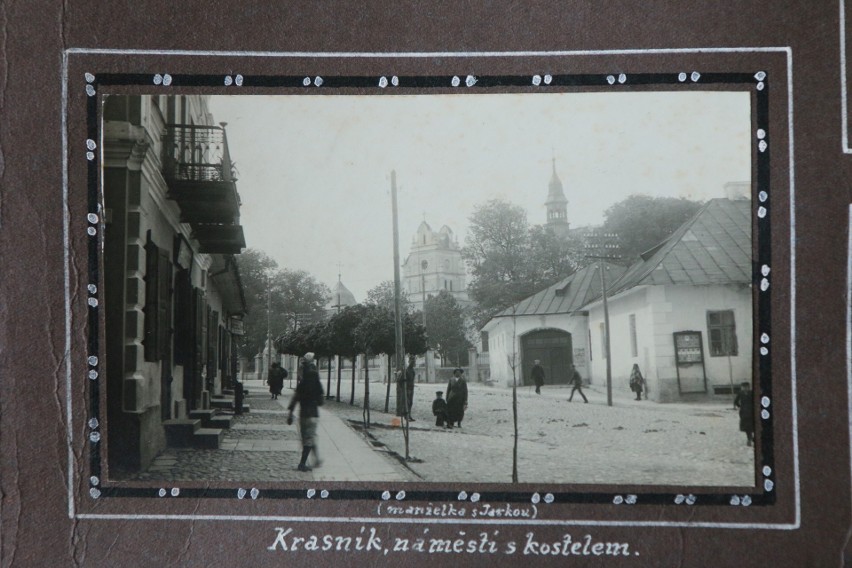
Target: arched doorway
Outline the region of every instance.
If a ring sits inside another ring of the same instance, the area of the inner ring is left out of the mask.
[[[547,329],[528,333],[521,338],[523,380],[522,384],[527,385],[533,384],[530,373],[535,360],[540,360],[545,372],[545,384],[567,384],[569,379],[568,374],[568,368],[573,362],[572,338],[570,333],[556,329]]]

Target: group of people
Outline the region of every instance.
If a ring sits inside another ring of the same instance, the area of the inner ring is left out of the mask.
[[[446,388],[446,399],[443,398],[444,391],[437,391],[432,406],[432,411],[436,419],[436,426],[452,429],[454,425],[460,427],[468,404],[468,391],[463,369],[456,368]],[[405,397],[401,406],[404,410],[405,417],[410,421],[416,421],[411,414],[416,379],[415,362],[415,356],[409,356],[408,365],[400,377],[397,392],[398,397]]]
[[[310,455],[314,455],[314,467],[319,467],[321,462],[316,449],[316,435],[319,415],[318,408],[324,401],[324,392],[313,354],[308,352],[300,363],[300,379],[288,406],[287,425],[293,424],[295,406],[300,405],[299,428],[302,444],[302,451],[298,471],[312,471],[307,462]],[[437,391],[431,409],[436,419],[436,426],[450,429],[461,426],[468,403],[468,390],[463,369],[456,368],[446,388],[446,400],[443,391]],[[747,435],[747,445],[752,446],[754,439],[754,398],[748,382],[743,382],[734,401],[734,406],[739,410],[740,428]],[[404,393],[403,410],[410,421],[414,420],[411,413],[416,375],[414,368],[415,358],[411,357],[405,372],[400,374],[398,395]],[[268,381],[272,399],[277,399],[283,388],[283,383],[288,374],[278,363],[272,363]],[[634,364],[629,381],[630,389],[636,393],[636,400],[642,400],[642,393],[646,391],[646,384],[638,366]],[[573,365],[569,365],[569,384],[573,385],[568,401],[572,401],[577,391],[586,403],[589,402],[582,389],[582,377]],[[539,395],[544,384],[545,374],[539,359],[535,361],[530,373]]]

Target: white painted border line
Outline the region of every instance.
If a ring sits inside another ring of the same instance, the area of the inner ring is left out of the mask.
[[[852,153],[852,149],[849,147],[848,124],[848,104],[847,99],[848,93],[847,72],[846,49],[845,1],[846,0],[839,0],[839,24],[840,66],[841,100],[841,129],[842,133],[841,142],[843,153]]]
[[[133,55],[198,56],[306,58],[422,58],[445,57],[457,58],[474,57],[479,58],[502,57],[537,57],[603,55],[624,55],[704,53],[726,53],[785,52],[790,50],[790,46],[777,46],[775,47],[721,47],[596,50],[538,51],[497,51],[475,52],[287,52],[265,51],[223,51],[183,50],[162,50],[91,48],[67,48],[64,53],[73,54],[106,55]]]
[[[522,57],[555,57],[597,55],[689,54],[712,53],[786,53],[787,57],[790,215],[791,327],[791,389],[792,413],[795,521],[790,524],[645,521],[517,521],[517,523],[536,524],[605,526],[643,526],[794,530],[800,527],[801,513],[797,413],[796,375],[795,199],[793,104],[793,73],[792,48],[788,47],[751,47],[600,50],[557,51],[473,52],[281,52],[259,51],[128,50],[112,49],[72,48],[64,50],[62,70],[63,98],[62,102],[63,172],[63,195],[66,284],[66,391],[68,398],[66,406],[69,452],[68,475],[69,517],[83,519],[131,519],[232,520],[270,520],[308,522],[381,522],[418,523],[417,519],[346,518],[328,517],[249,517],[232,515],[210,516],[176,515],[114,515],[74,514],[74,492],[71,387],[72,383],[70,359],[70,330],[71,326],[69,221],[68,190],[68,162],[67,158],[68,138],[67,111],[68,55],[110,55],[214,56],[235,57],[334,58]],[[440,524],[461,523],[454,520],[441,521],[429,520],[421,522]],[[497,524],[516,524],[507,520]]]
[[[846,296],[847,308],[846,353],[847,359],[846,363],[847,371],[847,407],[849,423],[849,431],[850,441],[852,441],[852,203],[849,207],[847,262],[847,292]],[[852,461],[850,461],[850,472],[852,472]],[[852,454],[849,459],[852,460]]]

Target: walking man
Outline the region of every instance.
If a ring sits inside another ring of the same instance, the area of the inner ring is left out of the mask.
[[[545,374],[544,368],[540,365],[540,360],[536,359],[533,366],[531,370],[531,377],[535,385],[535,391],[537,394],[541,394],[541,388],[544,384]]]
[[[289,414],[287,420],[288,425],[293,424],[293,411],[297,403],[300,405],[299,428],[303,448],[298,470],[304,472],[311,471],[311,467],[307,465],[307,460],[312,450],[314,454],[314,466],[318,468],[321,464],[316,448],[316,435],[318,423],[318,407],[322,405],[324,401],[323,391],[316,365],[311,362],[306,366],[302,380],[298,383],[294,394],[288,406]]]
[[[569,375],[569,383],[572,384],[572,390],[569,398],[569,402],[573,400],[574,393],[578,391],[580,395],[583,399],[585,403],[588,403],[588,399],[583,392],[582,387],[582,377],[576,369],[573,365],[569,365],[568,371]]]

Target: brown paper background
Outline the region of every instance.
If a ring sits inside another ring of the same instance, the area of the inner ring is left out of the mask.
[[[745,1],[720,3],[627,1],[600,3],[562,2],[389,2],[367,6],[357,2],[326,2],[303,6],[253,2],[8,2],[0,7],[0,412],[1,566],[126,566],[205,565],[256,566],[310,562],[316,565],[454,563],[465,565],[531,562],[521,554],[485,556],[390,555],[268,552],[276,526],[296,526],[282,522],[68,519],[65,415],[65,332],[62,173],[61,70],[63,50],[73,48],[308,51],[313,52],[429,52],[591,50],[723,47],[790,47],[792,54],[795,145],[796,299],[799,461],[801,480],[801,526],[794,530],[709,529],[689,527],[500,527],[500,540],[523,541],[530,530],[541,540],[558,540],[564,532],[629,543],[640,555],[619,559],[569,557],[536,560],[572,565],[653,566],[842,566],[850,522],[850,466],[846,345],[849,157],[842,152],[839,11],[838,1]],[[420,73],[424,74],[529,73],[537,57],[492,59],[432,57],[421,60],[389,60],[309,59],[287,61],[288,74]],[[721,55],[599,57],[589,64],[596,73],[610,61],[614,71],[667,69],[687,57],[699,67],[727,72],[733,59],[749,70],[758,61],[774,80],[771,104],[785,106],[786,53]],[[782,338],[789,333],[789,209],[784,198],[773,198],[773,294],[774,374],[790,377],[790,358]],[[70,189],[71,236],[72,374],[84,370],[86,249],[79,212],[85,211],[85,188]],[[198,502],[198,514],[368,515],[362,503],[259,500],[251,503]],[[98,68],[142,72],[197,72],[218,64],[219,72],[277,72],[275,60],[239,62],[227,70],[220,63],[172,56],[105,58]],[[89,512],[190,513],[188,500],[152,502],[125,499],[81,508]],[[790,477],[779,483],[777,507],[746,512],[748,522],[792,520]],[[787,137],[786,127],[773,129],[772,180],[787,185]],[[424,527],[366,523],[384,538],[420,536]],[[430,527],[430,535],[453,539],[460,530],[477,535],[482,527],[473,524]],[[360,524],[312,524],[300,532],[355,534]],[[730,511],[683,510],[683,519],[729,519]],[[619,512],[619,519],[654,519],[654,508]],[[612,509],[577,509],[582,518],[613,518]],[[777,453],[793,425],[778,424]],[[70,146],[71,168],[80,168],[81,147]],[[74,438],[81,439],[85,430],[76,405]],[[574,71],[587,63],[569,60],[553,65]],[[70,77],[79,84],[82,73],[71,57]]]

